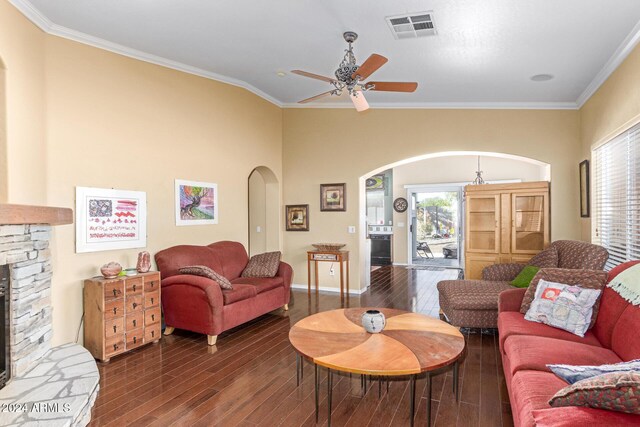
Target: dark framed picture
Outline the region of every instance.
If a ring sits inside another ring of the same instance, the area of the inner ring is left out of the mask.
[[[305,205],[286,205],[285,222],[286,220],[286,231],[309,231],[309,205],[307,204]]]
[[[580,186],[580,213],[581,217],[586,218],[590,217],[590,185],[589,164],[589,160],[584,160],[579,164]]]
[[[346,183],[336,183],[332,184],[320,184],[320,211],[346,211]]]

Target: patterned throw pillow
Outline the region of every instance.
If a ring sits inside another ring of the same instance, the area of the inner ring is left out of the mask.
[[[632,371],[640,372],[640,358],[632,361],[593,366],[585,365],[581,366],[575,365],[553,364],[546,365],[554,374],[565,381],[570,384],[586,379],[607,373],[615,372]]]
[[[234,288],[233,287],[230,281],[225,277],[206,266],[200,265],[196,265],[192,266],[188,266],[177,269],[182,274],[196,275],[199,276],[206,277],[215,281],[219,284],[222,289],[230,290]]]
[[[558,252],[555,246],[549,246],[548,248],[542,251],[529,260],[527,265],[542,268],[558,268],[559,258]]]
[[[545,324],[565,330],[579,336],[583,337],[589,326],[593,312],[593,307],[601,292],[600,290],[589,289],[558,283],[540,280],[536,292],[535,298],[525,316],[526,320]]]
[[[281,256],[281,252],[277,251],[252,256],[240,277],[274,277],[278,272]]]
[[[640,373],[631,371],[603,374],[577,382],[560,390],[550,399],[549,404],[553,407],[575,406],[596,408],[640,415]]]
[[[609,274],[603,271],[591,270],[570,269],[550,268],[542,268],[536,275],[526,291],[521,304],[520,313],[525,314],[529,309],[531,304],[534,299],[538,282],[541,280],[578,286],[583,288],[603,290]],[[594,326],[599,309],[600,301],[599,298],[593,308],[593,315],[588,329]]]

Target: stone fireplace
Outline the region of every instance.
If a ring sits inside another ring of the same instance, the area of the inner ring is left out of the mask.
[[[0,404],[3,410],[0,414],[1,420],[13,425],[48,423],[59,425],[87,425],[91,416],[91,408],[97,396],[99,377],[95,361],[84,348],[74,343],[51,348],[52,330],[51,281],[53,275],[49,245],[53,225],[72,224],[72,211],[68,209],[14,205],[0,205],[0,327]]]

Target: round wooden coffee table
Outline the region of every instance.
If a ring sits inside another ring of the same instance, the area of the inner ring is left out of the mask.
[[[332,370],[363,375],[363,382],[369,376],[381,377],[402,376],[409,376],[411,389],[411,422],[413,426],[415,398],[415,381],[418,374],[426,373],[427,381],[427,424],[430,425],[431,374],[452,365],[454,372],[454,391],[457,401],[458,395],[458,363],[465,349],[465,340],[458,329],[440,320],[417,313],[385,308],[374,308],[383,312],[386,318],[386,325],[382,333],[372,334],[365,331],[361,324],[361,317],[364,312],[373,308],[362,307],[335,310],[318,313],[305,318],[296,323],[289,332],[290,342],[298,354],[314,363],[315,367],[315,384],[316,420],[318,416],[318,366],[328,368],[328,422],[330,426],[331,419]],[[298,362],[298,378],[301,372],[300,366]]]

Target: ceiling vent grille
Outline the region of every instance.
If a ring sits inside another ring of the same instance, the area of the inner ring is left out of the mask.
[[[393,34],[396,39],[405,39],[423,37],[437,34],[433,18],[433,12],[430,11],[426,12],[413,13],[409,15],[404,15],[387,17],[386,20]]]

